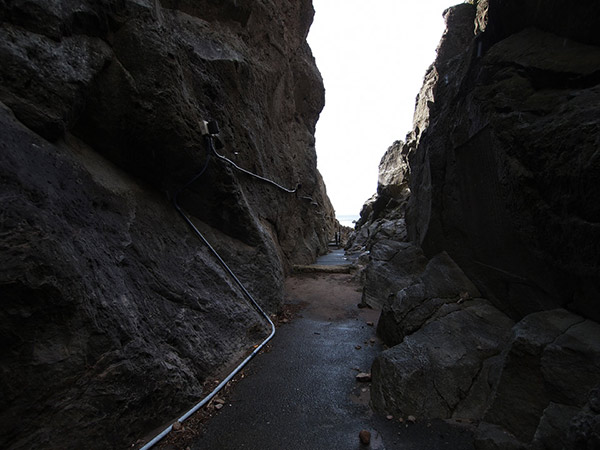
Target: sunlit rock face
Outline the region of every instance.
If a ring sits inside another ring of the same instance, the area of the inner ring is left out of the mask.
[[[445,11],[447,29],[438,47],[438,57],[427,73],[416,104],[414,127],[395,162],[384,156],[383,178],[388,180],[395,164],[401,179],[408,179],[410,194],[405,217],[407,237],[402,239],[403,230],[386,228],[383,234],[374,224],[398,219],[398,209],[379,209],[378,219],[357,230],[369,252],[363,299],[369,304],[383,305],[377,332],[389,347],[373,364],[373,404],[376,409],[399,415],[470,419],[479,423],[475,435],[476,449],[587,448],[600,444],[598,396],[600,368],[598,293],[600,289],[600,217],[598,213],[600,121],[600,44],[598,37],[600,6],[596,1],[478,1],[477,5],[463,4]],[[373,204],[366,206],[368,214],[374,211]]]
[[[239,165],[292,189],[301,184],[298,194],[286,193],[211,158],[202,177],[178,196],[181,204],[260,304],[272,313],[281,305],[283,275],[292,263],[308,263],[327,248],[335,216],[316,166],[314,126],[324,101],[321,78],[305,40],[314,13],[310,1],[253,2],[235,1],[76,0],[65,2],[37,0],[0,2],[0,178],[2,185],[2,211],[0,215],[0,342],[4,350],[0,359],[0,446],[14,448],[127,448],[147,433],[182,413],[204,395],[203,383],[265,336],[265,323],[205,246],[191,232],[170,204],[175,192],[204,167],[208,155],[197,125],[200,120],[217,119],[226,148],[219,151]]]

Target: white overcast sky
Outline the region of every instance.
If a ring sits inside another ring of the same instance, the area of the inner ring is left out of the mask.
[[[442,13],[447,7],[457,4],[461,0],[313,0],[315,16],[308,40],[324,80],[326,92],[326,104],[317,124],[316,143],[318,167],[324,178],[329,196],[338,215],[358,215],[363,204],[376,190],[379,161],[389,146],[396,140],[403,140],[411,129],[415,102],[426,70],[435,58],[435,50],[445,28]]]

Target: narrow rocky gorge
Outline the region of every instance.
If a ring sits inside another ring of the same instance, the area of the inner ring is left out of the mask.
[[[396,141],[381,159],[378,193],[365,204],[348,250],[362,254],[363,303],[383,308],[377,331],[389,347],[373,363],[373,407],[386,413],[468,421],[474,424],[476,449],[600,449],[600,334],[598,294],[600,287],[600,227],[596,200],[600,186],[599,142],[600,42],[598,35],[599,2],[481,0],[448,9],[445,13],[447,29],[440,42],[436,61],[428,70],[416,104],[413,129],[404,141]]]
[[[269,315],[277,313],[282,306],[285,279],[293,265],[309,264],[325,252],[338,224],[316,164],[314,130],[324,102],[323,82],[305,39],[314,13],[310,0],[0,0],[0,343],[0,448],[127,448],[146,441],[202,398],[212,384],[268,335],[268,326],[227,272],[174,209],[174,198]],[[597,199],[600,193],[600,3],[595,0],[481,0],[453,6],[444,13],[447,27],[415,103],[414,127],[403,141],[394,141],[381,160],[377,192],[365,205],[346,251],[359,255],[362,304],[382,309],[376,331],[386,347],[372,365],[371,406],[385,417],[415,417],[428,434],[424,419],[454,419],[471,425],[477,449],[600,449],[600,218]],[[203,120],[217,120],[224,148],[217,150],[239,166],[297,192],[287,192],[244,173],[210,153],[200,132]]]

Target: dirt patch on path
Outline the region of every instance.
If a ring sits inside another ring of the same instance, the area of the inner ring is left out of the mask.
[[[347,319],[358,319],[375,324],[379,316],[379,311],[368,308],[358,308],[362,295],[362,287],[348,274],[303,273],[287,278],[285,283],[286,295],[285,302],[288,307],[300,306],[302,315],[309,318],[333,321]]]

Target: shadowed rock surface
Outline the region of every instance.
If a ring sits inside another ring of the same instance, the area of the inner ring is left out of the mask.
[[[362,253],[365,303],[383,305],[377,332],[391,348],[383,352],[373,364],[373,403],[376,409],[442,418],[458,417],[481,421],[476,431],[477,449],[557,449],[594,448],[598,440],[597,415],[592,404],[600,376],[598,338],[598,293],[600,289],[600,218],[597,213],[598,179],[600,51],[597,32],[600,4],[593,1],[571,2],[559,0],[549,2],[480,0],[476,5],[461,4],[444,12],[448,28],[441,40],[436,61],[427,72],[415,107],[414,128],[403,142],[397,141],[382,158],[377,195],[364,206],[351,248]],[[388,190],[389,200],[381,183],[394,185],[402,179],[406,190]]]
[[[600,229],[596,198],[600,168],[596,155],[598,139],[598,68],[600,64],[600,48],[572,38],[599,19],[597,14],[590,16],[588,8],[597,2],[570,3],[558,1],[539,9],[539,15],[516,14],[512,28],[508,26],[511,8],[517,8],[517,2],[489,1],[489,12],[484,1],[479,4],[479,16],[488,16],[487,30],[459,50],[442,42],[434,71],[436,80],[431,92],[434,101],[428,103],[428,126],[421,135],[418,148],[411,156],[411,197],[407,214],[409,240],[419,243],[429,257],[442,250],[447,251],[496,306],[517,319],[531,312],[563,306],[596,320],[600,319],[597,297],[600,284]],[[568,21],[553,29],[553,21],[543,20],[551,9],[557,16],[568,5]],[[518,10],[529,11],[537,2],[519,2]],[[466,6],[449,15],[469,15]],[[472,21],[464,32],[473,34]]]
[[[237,360],[266,334],[265,324],[217,262],[176,213],[171,204],[172,195],[204,166],[207,156],[198,128],[199,119],[217,119],[226,147],[220,152],[245,168],[292,188],[303,184],[296,196],[244,175],[212,157],[203,176],[179,197],[181,204],[264,308],[273,313],[281,306],[284,276],[293,264],[307,264],[326,249],[334,227],[333,211],[315,163],[314,126],[323,104],[323,84],[305,39],[314,13],[310,1],[255,2],[251,1],[35,1],[0,1],[0,175],[2,203],[0,226],[0,342],[5,350],[0,358],[0,446],[7,448],[124,448],[183,413],[203,396],[203,382]]]
[[[524,443],[533,442],[542,448],[559,448],[571,446],[567,438],[571,420],[583,407],[600,379],[600,325],[562,309],[530,314],[513,328],[512,335],[503,357],[503,367],[492,402],[484,417],[486,421],[498,424],[509,430]]]

